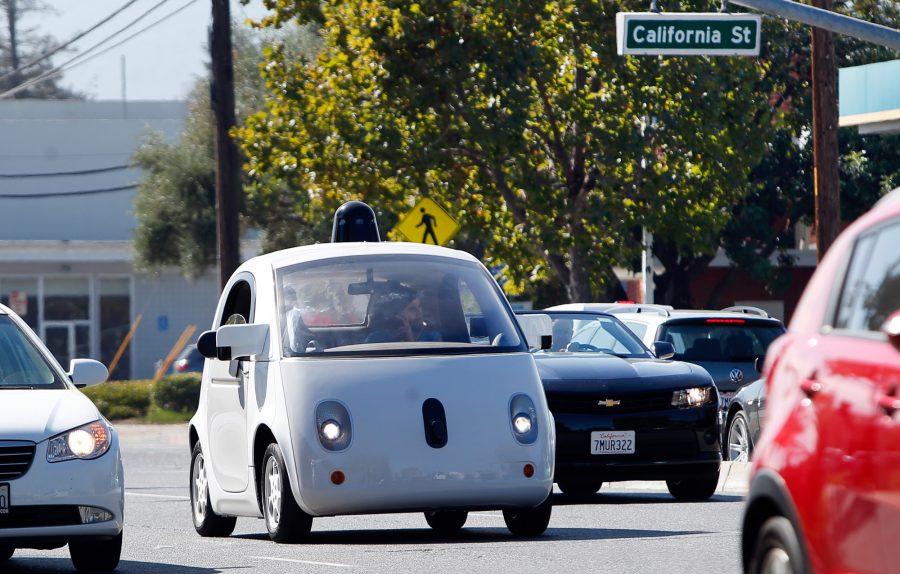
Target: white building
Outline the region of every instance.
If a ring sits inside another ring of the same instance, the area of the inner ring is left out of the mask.
[[[197,325],[197,335],[211,323],[219,289],[213,272],[190,284],[174,270],[152,275],[134,271],[132,237],[134,226],[133,202],[141,171],[128,165],[146,133],[157,131],[173,142],[181,131],[187,111],[185,102],[58,101],[4,100],[0,102],[0,301],[16,309],[37,332],[64,366],[74,357],[93,357],[109,363],[138,314],[143,318],[129,347],[112,376],[117,379],[152,377],[155,363],[166,356],[187,325]]]

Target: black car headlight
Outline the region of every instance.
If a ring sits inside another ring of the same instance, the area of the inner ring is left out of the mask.
[[[716,394],[713,387],[694,387],[673,392],[671,405],[680,408],[692,408],[704,405],[714,401]]]
[[[333,451],[340,451],[346,449],[350,444],[352,437],[352,430],[350,416],[348,410],[342,403],[332,400],[327,400],[318,404],[316,408],[316,424],[319,441],[326,450]]]
[[[73,429],[49,439],[47,453],[47,461],[52,463],[76,459],[89,460],[101,457],[109,450],[111,442],[111,428],[107,422],[101,419]]]
[[[535,406],[531,398],[524,394],[518,394],[513,396],[510,402],[510,420],[514,436],[522,444],[531,444],[536,441],[538,434],[538,423]]]

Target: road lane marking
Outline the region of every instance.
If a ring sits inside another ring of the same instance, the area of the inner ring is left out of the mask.
[[[190,500],[189,497],[173,495],[159,494],[146,493],[126,492],[126,496],[146,497],[167,499],[174,500]]]
[[[301,564],[320,566],[327,566],[341,568],[353,568],[352,565],[337,563],[323,562],[274,557],[254,556],[248,556],[248,558],[262,560],[276,561],[283,562]]]

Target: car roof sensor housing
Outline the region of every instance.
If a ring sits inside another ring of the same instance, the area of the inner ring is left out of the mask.
[[[355,242],[381,242],[374,210],[368,204],[358,201],[349,201],[340,206],[335,213],[331,241],[332,243]]]

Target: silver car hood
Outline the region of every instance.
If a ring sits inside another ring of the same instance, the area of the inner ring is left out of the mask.
[[[100,418],[99,412],[92,402],[78,390],[68,389],[52,389],[50,390],[0,390],[0,440],[24,440],[39,442],[56,435]]]

